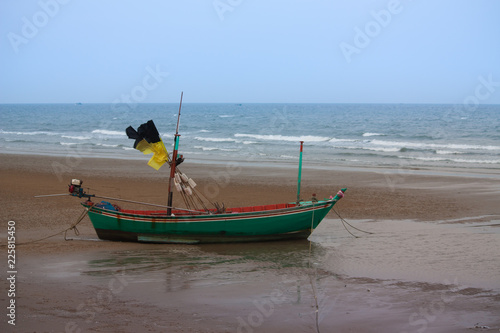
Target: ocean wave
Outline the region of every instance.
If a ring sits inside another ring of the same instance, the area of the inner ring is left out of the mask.
[[[88,140],[92,138],[89,136],[75,136],[65,135],[60,136],[63,138],[78,140]]]
[[[29,132],[21,131],[8,131],[0,130],[0,134],[20,135],[26,135],[30,136],[35,135],[44,135],[53,136],[60,135],[62,134],[57,132],[39,131],[27,131]]]
[[[192,147],[196,149],[200,149],[203,151],[219,151],[234,152],[238,152],[239,150],[240,149],[223,148],[217,147],[213,147],[197,146]]]
[[[79,142],[59,142],[59,144],[64,146],[68,146],[95,147],[114,148],[123,147],[123,145],[117,144],[109,144],[88,142],[83,143]]]
[[[404,148],[427,149],[451,149],[474,150],[500,150],[500,146],[484,145],[454,144],[444,144],[424,143],[408,142],[396,141],[392,141],[378,140],[377,139],[366,142],[371,144],[383,146],[388,146]]]
[[[230,138],[217,138],[199,137],[195,137],[194,139],[199,141],[214,142],[237,142],[237,140]]]
[[[365,132],[367,133],[363,133],[362,136],[364,137],[379,136],[385,136],[385,134],[379,133]]]
[[[10,139],[12,138],[1,138],[2,141],[10,143],[35,143],[38,141],[34,140],[24,140],[20,138]]]
[[[333,138],[327,141],[331,142],[329,143],[345,142],[356,142],[360,140],[352,139],[343,139]]]
[[[488,160],[472,159],[456,158],[438,157],[416,156],[397,156],[400,158],[416,160],[432,162],[445,162],[464,163],[485,164],[500,164],[500,160]]]
[[[110,148],[116,148],[121,146],[123,145],[113,144],[108,144],[96,143],[95,146],[98,146]]]
[[[361,149],[373,151],[384,152],[402,152],[401,149],[402,148],[392,147],[387,148],[381,147],[361,147]]]
[[[377,147],[357,146],[334,146],[334,148],[339,149],[346,150],[363,151],[368,150],[366,151],[385,152],[401,152],[401,148],[391,147]]]
[[[292,136],[274,135],[270,135],[248,134],[242,134],[238,133],[233,135],[236,137],[244,137],[251,138],[259,140],[272,141],[279,141],[296,142],[300,141],[309,142],[320,142],[329,141],[330,139],[329,137],[315,136],[309,136],[311,135],[303,136]]]
[[[100,129],[96,129],[91,132],[92,134],[96,134],[114,136],[126,136],[125,131],[119,131]]]
[[[435,153],[439,155],[459,155],[464,153],[459,151],[442,150],[436,150]]]

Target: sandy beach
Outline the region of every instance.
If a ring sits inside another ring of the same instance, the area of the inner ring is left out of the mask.
[[[8,324],[9,317],[3,314],[0,331],[5,332],[315,332],[449,332],[496,331],[500,330],[500,211],[497,206],[500,190],[500,173],[491,170],[350,168],[319,165],[304,165],[301,191],[303,199],[328,197],[347,186],[346,196],[335,207],[336,211],[355,227],[375,233],[370,235],[351,230],[361,238],[353,238],[344,228],[333,210],[307,241],[293,241],[241,244],[173,245],[141,244],[99,241],[87,217],[78,226],[79,235],[67,232],[68,242],[60,232],[69,227],[82,212],[79,199],[69,196],[34,198],[35,195],[65,193],[72,177],[82,179],[91,193],[164,205],[167,197],[167,170],[156,171],[146,165],[146,161],[15,155],[1,154],[0,158],[1,236],[4,252],[3,276],[7,276],[7,221],[15,221],[16,255],[15,298],[7,296],[12,282],[3,277],[0,301],[7,315],[10,300],[15,299],[15,325]],[[179,167],[198,183],[198,187],[213,201],[224,202],[227,207],[295,201],[297,170],[295,166],[268,163],[260,166],[245,162],[193,163],[188,160]],[[174,206],[183,204],[175,197]],[[34,241],[59,233],[45,240]]]

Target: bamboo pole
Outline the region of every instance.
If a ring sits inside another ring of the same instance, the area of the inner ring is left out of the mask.
[[[171,208],[173,200],[172,182],[174,181],[176,164],[177,155],[179,140],[180,135],[178,134],[179,126],[181,111],[183,92],[181,92],[181,95],[178,116],[176,129],[176,133],[174,139],[174,150],[172,155],[170,175],[168,189],[168,204],[169,208],[167,208],[167,215],[171,215]]]

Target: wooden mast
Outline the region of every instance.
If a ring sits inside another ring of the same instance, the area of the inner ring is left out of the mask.
[[[171,210],[173,198],[172,183],[174,181],[176,164],[177,155],[180,135],[178,134],[179,126],[181,111],[183,92],[181,92],[180,105],[179,107],[177,123],[175,136],[174,139],[174,149],[172,154],[172,158],[170,166],[170,175],[168,189],[168,202],[167,206],[169,206],[167,209],[167,215],[171,216]]]

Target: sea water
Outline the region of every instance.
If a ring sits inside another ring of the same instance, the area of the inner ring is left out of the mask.
[[[424,167],[454,167],[500,169],[500,105],[486,105],[468,106],[413,104],[186,104],[182,106],[179,130],[180,138],[179,151],[190,161],[232,161],[297,163],[299,156],[299,142],[304,140],[304,162],[353,166]],[[124,130],[129,126],[136,128],[150,119],[154,121],[168,150],[172,150],[177,121],[178,104],[76,104],[0,104],[0,152],[11,153],[139,159],[149,159],[133,148],[134,141],[127,138]]]

